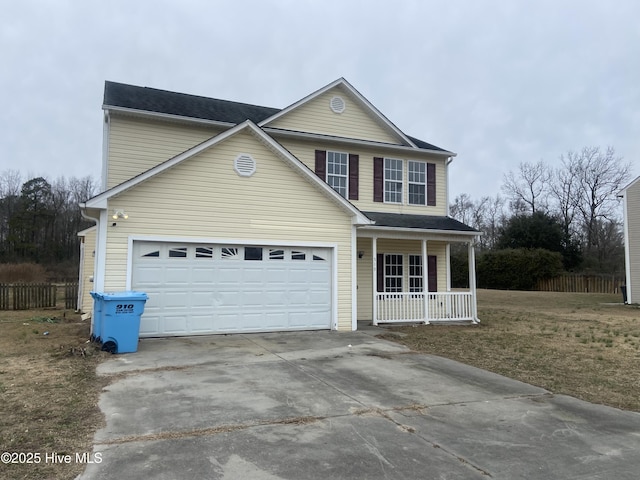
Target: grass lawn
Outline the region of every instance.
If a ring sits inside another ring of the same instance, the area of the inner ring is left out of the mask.
[[[82,321],[79,315],[62,309],[21,311],[0,311],[0,452],[41,453],[40,463],[22,464],[7,464],[0,462],[0,479],[72,479],[83,471],[86,466],[75,461],[75,453],[92,452],[92,443],[95,430],[103,425],[103,417],[97,405],[98,397],[105,382],[95,374],[97,363],[107,355],[86,342],[89,336],[89,321]],[[43,457],[48,453],[73,456],[71,464],[52,464]],[[31,462],[38,462],[33,456]]]
[[[614,295],[489,291],[478,291],[480,326],[418,326],[394,327],[390,331],[404,333],[402,337],[392,334],[385,335],[390,339],[404,343],[414,350],[443,356],[543,387],[553,392],[571,395],[585,400],[640,412],[640,308],[620,305],[620,297]],[[47,454],[72,455],[73,461],[69,464],[45,463],[22,465],[0,463],[0,479],[72,479],[84,470],[85,464],[75,462],[75,453],[91,452],[94,432],[105,424],[97,404],[99,395],[107,380],[96,376],[96,364],[111,356],[86,343],[89,333],[89,322],[80,320],[79,315],[59,308],[39,311],[0,312],[0,451]]]
[[[620,295],[478,290],[478,311],[481,322],[478,326],[456,326],[428,325],[393,327],[391,331],[406,334],[401,336],[386,334],[385,338],[403,343],[415,351],[442,356],[542,387],[554,393],[570,395],[587,401],[640,412],[640,307],[622,305]]]

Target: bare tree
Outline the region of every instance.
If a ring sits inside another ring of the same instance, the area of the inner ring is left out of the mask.
[[[76,204],[82,203],[95,195],[99,186],[92,177],[88,176],[80,178],[73,177],[69,179],[69,188],[72,202]]]
[[[504,210],[505,200],[497,194],[496,197],[485,196],[474,202],[468,194],[464,193],[459,195],[454,199],[454,203],[450,207],[450,213],[452,217],[484,233],[480,238],[478,245],[479,249],[489,249],[495,247],[500,228],[504,222],[506,217]]]
[[[473,204],[470,195],[463,193],[455,197],[454,202],[450,207],[450,216],[465,224],[469,225],[471,223]]]
[[[20,171],[8,169],[0,173],[0,245],[4,245],[4,248],[0,247],[0,261],[8,255],[6,242],[10,231],[9,222],[15,213],[18,206],[22,182]]]
[[[33,178],[22,184],[20,172],[8,170],[0,174],[0,262],[31,261],[48,264],[64,262],[74,265],[79,255],[77,232],[91,225],[81,216],[79,204],[96,194],[96,184],[90,176],[81,179],[60,177],[50,183],[47,179],[41,177]]]
[[[580,188],[577,207],[581,215],[585,233],[585,243],[586,253],[591,253],[594,248],[598,249],[598,221],[605,220],[614,221],[619,218],[619,203],[616,195],[630,177],[631,167],[630,163],[622,163],[622,157],[616,156],[614,147],[608,147],[604,152],[598,147],[585,147],[578,153],[573,155],[578,174]]]
[[[498,194],[494,197],[485,197],[487,200],[484,214],[483,235],[481,238],[481,242],[482,246],[489,249],[493,249],[496,247],[501,227],[506,223],[507,217],[504,211],[505,200]]]
[[[580,202],[582,188],[581,183],[580,164],[578,155],[572,152],[568,152],[567,156],[561,155],[560,160],[560,166],[553,171],[549,184],[549,193],[552,200],[551,211],[557,216],[561,223],[566,242],[572,239],[576,240],[578,227],[577,229],[574,221],[578,213],[578,206]]]
[[[522,210],[534,213],[538,210],[545,209],[546,205],[545,201],[547,193],[548,182],[551,176],[550,171],[546,164],[541,160],[536,163],[520,162],[518,173],[511,171],[504,175],[502,189],[511,201],[512,209],[517,211]]]
[[[4,171],[0,173],[0,196],[4,198],[10,196],[17,196],[20,194],[22,182],[22,177],[19,171],[10,169]]]

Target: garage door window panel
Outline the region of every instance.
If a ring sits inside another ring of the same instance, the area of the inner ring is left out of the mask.
[[[280,249],[270,249],[269,252],[269,260],[284,260],[285,256],[285,254],[284,250]]]
[[[240,259],[239,252],[239,248],[235,247],[222,247],[221,250],[221,258],[224,260],[231,260]]]
[[[303,252],[297,251],[293,250],[295,251],[292,251],[292,260],[302,260],[302,261],[306,260],[306,254]]]
[[[213,259],[214,257],[214,248],[212,247],[196,247],[195,252],[195,258],[200,259]]]
[[[169,249],[169,258],[187,258],[187,247],[173,247]]]
[[[244,247],[244,260],[251,261],[261,261],[262,259],[263,253],[263,249],[259,247]]]

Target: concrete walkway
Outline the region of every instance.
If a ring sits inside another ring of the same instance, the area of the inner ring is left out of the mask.
[[[113,377],[99,402],[106,418],[106,427],[96,432],[94,452],[101,452],[102,463],[88,465],[81,479],[248,479],[252,480],[301,479],[586,479],[640,479],[640,418],[638,414],[590,404],[439,357],[412,353],[403,346],[374,338],[375,328],[358,333],[313,332],[216,336],[141,340],[138,353],[119,355],[99,366],[99,374]]]

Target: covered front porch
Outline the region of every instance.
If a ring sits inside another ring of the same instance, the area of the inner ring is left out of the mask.
[[[432,323],[478,323],[476,293],[475,254],[474,243],[480,233],[461,223],[446,217],[432,217],[386,214],[379,214],[375,225],[358,229],[358,320],[370,320],[374,325],[411,322],[427,324]],[[453,290],[451,286],[451,246],[454,242],[467,244],[469,288]],[[397,226],[387,225],[383,223],[401,224]],[[417,227],[401,226],[408,223]],[[423,228],[431,225],[441,228]],[[421,224],[414,219],[421,218]]]

